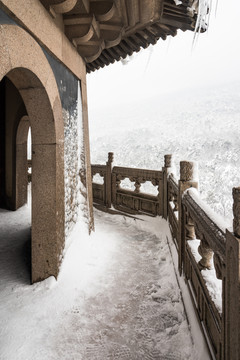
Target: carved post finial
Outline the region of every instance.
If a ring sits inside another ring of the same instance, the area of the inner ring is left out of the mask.
[[[168,154],[164,155],[164,166],[167,167],[167,168],[172,166],[172,156],[171,154]]]
[[[233,188],[232,192],[233,198],[233,231],[235,236],[239,238],[240,238],[240,187],[236,187],[238,188]]]
[[[185,161],[180,161],[180,180],[183,181],[192,181],[194,177],[194,164],[193,162]]]
[[[114,159],[114,153],[113,152],[109,152],[108,155],[108,163],[112,163]]]

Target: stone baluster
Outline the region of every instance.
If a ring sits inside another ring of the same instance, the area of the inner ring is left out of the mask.
[[[156,180],[152,182],[155,187],[157,184],[158,196],[157,194],[158,198],[157,215],[162,215],[163,217],[163,201],[164,201],[162,197],[163,195],[163,179],[161,180]]]
[[[168,177],[172,164],[172,155],[170,154],[166,154],[168,155],[164,155],[164,166],[162,169],[163,180],[162,189],[162,213],[164,218],[167,219],[168,215],[168,203],[170,194],[168,194]]]
[[[222,330],[224,347],[223,352],[223,357],[225,360],[240,359],[240,187],[233,188],[233,233],[227,230],[226,231],[226,265],[223,269],[223,326]]]
[[[176,195],[174,193],[173,199],[174,207],[173,211],[178,211],[178,199]]]
[[[112,190],[111,197],[113,206],[116,205],[116,196],[117,186],[117,182],[116,173],[114,172],[112,172],[112,187],[111,185]]]
[[[182,205],[182,199],[183,193],[188,189],[192,187],[198,189],[198,182],[194,181],[195,163],[187,161],[180,161],[180,172],[179,189],[178,200],[179,222],[178,242],[179,246],[178,261],[179,271],[181,275],[182,269],[184,267],[186,240],[195,238],[194,226],[191,217],[187,214]]]
[[[134,185],[135,187],[134,193],[135,192],[136,193],[140,193],[141,182],[140,184],[139,180],[136,180]]]
[[[106,169],[105,188],[105,204],[107,208],[111,208],[112,200],[112,188],[111,190],[112,184],[112,165],[114,156],[113,152],[109,152],[108,155],[108,160],[106,163]]]
[[[209,246],[207,242],[203,236],[201,236],[201,240],[200,244],[198,248],[198,251],[202,258],[201,259],[198,263],[198,266],[200,270],[205,269],[209,269],[209,271],[212,267],[212,264],[211,259],[212,261],[213,252],[211,248]]]
[[[116,189],[119,190],[120,190],[121,186],[120,188],[121,180],[117,175],[116,182]]]
[[[191,240],[195,239],[196,235],[195,237],[195,230],[193,221],[190,215],[186,212],[185,230],[186,232],[185,237],[186,235],[186,240]]]

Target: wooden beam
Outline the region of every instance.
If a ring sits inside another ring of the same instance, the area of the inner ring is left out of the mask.
[[[115,47],[107,49],[108,53],[116,60],[119,61],[121,57],[121,55],[119,55],[119,54],[115,49]]]
[[[175,36],[177,31],[177,29],[175,27],[169,26],[165,24],[161,23],[157,23],[156,26],[157,26],[161,29],[168,35],[170,35]]]
[[[127,55],[132,55],[133,51],[134,51],[130,45],[124,40],[123,39],[119,45],[129,54]]]
[[[136,33],[132,36],[136,38],[138,43],[140,43],[140,44],[143,48],[147,48],[149,45],[149,44],[145,38],[144,40],[144,38],[141,34],[137,33]]]
[[[131,0],[126,2],[129,15],[129,24],[130,26],[134,26],[138,23],[140,22],[140,13],[139,4],[139,0]]]
[[[145,35],[146,34],[148,42],[149,42],[153,45],[155,45],[158,39],[157,38],[154,34],[153,34],[147,29],[146,29],[142,31]]]
[[[59,4],[53,5],[51,5],[55,13],[59,13],[61,14],[66,13],[72,10],[75,6],[77,2],[77,0],[66,0]]]
[[[140,47],[139,44],[135,43],[137,42],[133,40],[132,37],[128,37],[123,40],[126,41],[128,44],[129,42],[131,46],[134,50],[135,51],[137,52],[140,51]]]
[[[121,47],[118,46],[120,45],[114,47],[115,51],[119,54],[120,58],[125,58],[127,55]]]
[[[112,5],[110,9],[105,13],[100,14],[96,12],[95,15],[98,21],[103,22],[109,21],[109,20],[113,18],[114,15],[116,15],[116,10],[117,10],[114,3],[112,3]]]
[[[108,49],[104,49],[102,53],[107,59],[109,63],[114,63],[115,61],[115,59],[108,53]]]
[[[126,5],[125,0],[119,0],[117,3],[117,7],[119,14],[122,14],[123,24],[124,26],[128,26],[129,25],[129,21]]]
[[[76,15],[65,15],[63,19],[64,25],[68,26],[73,25],[82,25],[91,24],[93,20],[93,15],[86,15],[78,14]]]
[[[122,29],[123,28],[122,25],[118,24],[114,24],[110,23],[111,24],[105,23],[101,23],[99,24],[100,30],[104,30],[117,32],[118,31],[120,32]]]

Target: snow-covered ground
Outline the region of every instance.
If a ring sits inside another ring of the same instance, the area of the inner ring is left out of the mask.
[[[155,359],[183,359],[206,360],[208,357],[203,347],[199,330],[190,332],[167,241],[170,237],[169,230],[166,222],[160,218],[143,217],[139,220],[105,214],[95,211],[96,231],[90,238],[84,222],[80,220],[76,226],[67,245],[68,250],[65,255],[58,281],[52,278],[34,285],[29,285],[29,264],[30,214],[29,207],[25,206],[15,212],[1,210],[0,223],[1,232],[0,253],[0,360],[33,360],[70,359],[83,360],[130,359],[142,360]],[[192,325],[192,329],[197,326],[196,320]],[[190,323],[195,320],[190,314]]]
[[[239,170],[240,164],[239,132],[240,110],[240,82],[209,88],[200,88],[196,90],[179,92],[147,98],[147,89],[145,101],[131,100],[127,103],[121,105],[121,99],[117,109],[107,102],[105,107],[94,107],[94,98],[89,105],[91,152],[91,163],[105,163],[107,159],[107,153],[112,150],[115,155],[115,164],[121,166],[127,166],[145,168],[162,169],[164,154],[174,154],[177,171],[181,160],[190,160],[199,162],[199,169],[200,189],[202,197],[214,210],[226,218],[230,226],[232,219],[232,187],[240,185],[240,174]]]

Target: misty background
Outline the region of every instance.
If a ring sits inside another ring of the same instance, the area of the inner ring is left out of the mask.
[[[159,40],[157,44],[139,52],[121,62],[114,63],[87,76],[88,88],[89,120],[92,163],[104,163],[107,159],[107,153],[112,150],[115,155],[115,164],[119,165],[159,169],[163,166],[163,156],[167,153],[173,153],[178,173],[179,160],[194,160],[199,162],[200,190],[203,198],[212,208],[231,222],[232,216],[232,186],[240,186],[239,126],[240,122],[240,33],[238,27],[238,15],[240,11],[239,0],[213,1],[208,31],[199,35],[193,45],[194,33],[189,31],[183,32],[179,30],[176,38],[168,37],[165,41]]]

